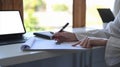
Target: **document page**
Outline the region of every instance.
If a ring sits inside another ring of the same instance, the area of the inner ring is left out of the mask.
[[[39,38],[34,37],[30,39],[30,42],[29,39],[27,43],[27,40],[25,44],[24,42],[24,45],[22,46],[24,46],[28,44],[30,44],[32,45],[28,45],[30,47],[29,48],[25,48],[25,47],[21,49],[26,50],[32,50],[30,51],[39,50],[82,50],[80,49],[84,50],[86,48],[83,48],[80,46],[79,45],[74,47],[72,45],[78,42],[64,42],[60,44],[56,44],[57,41],[53,40],[50,40]],[[34,43],[32,43],[32,42],[33,42]]]

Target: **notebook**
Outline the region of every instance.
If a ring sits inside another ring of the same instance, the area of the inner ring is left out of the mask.
[[[97,9],[101,18],[104,24],[105,23],[109,23],[109,22],[114,20],[115,17],[114,16],[112,12],[109,8],[99,8]]]
[[[54,51],[63,50],[68,51],[73,50],[71,51],[75,50],[73,51],[78,50],[86,50],[86,48],[84,48],[78,45],[78,46],[73,47],[72,45],[78,43],[76,42],[64,42],[58,45],[58,43],[57,45],[55,40],[50,40],[42,38],[32,37],[31,38],[26,41],[26,42],[22,44],[21,49],[24,51],[42,51],[40,50],[45,51]]]
[[[22,21],[21,16],[19,11],[0,11],[0,45],[3,45],[13,43],[22,42],[26,42],[23,40],[25,40],[23,36],[24,33],[26,32],[25,29],[24,25]]]

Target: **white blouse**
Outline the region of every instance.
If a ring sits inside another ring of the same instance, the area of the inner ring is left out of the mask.
[[[114,7],[115,11],[114,9],[114,14],[117,14],[114,21],[113,22],[109,22],[109,23],[105,29],[100,29],[84,32],[75,32],[75,34],[78,40],[80,40],[87,36],[90,37],[96,37],[103,38],[107,38],[108,40],[106,48],[105,56],[106,62],[108,65],[113,65],[119,63],[120,63],[120,10],[119,12],[120,6],[119,7],[120,3],[120,0],[116,0],[115,3]]]

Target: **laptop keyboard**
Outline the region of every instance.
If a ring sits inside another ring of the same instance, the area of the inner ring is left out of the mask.
[[[7,45],[19,43],[23,43],[28,39],[19,39],[17,40],[12,40],[4,41],[0,41],[0,45]]]

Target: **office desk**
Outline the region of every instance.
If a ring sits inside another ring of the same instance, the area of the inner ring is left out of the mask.
[[[34,51],[30,52],[32,51],[28,52],[26,51],[24,52],[20,49],[21,45],[22,44],[11,44],[13,45],[0,46],[0,64],[1,66],[5,66],[17,64],[23,63],[27,62],[34,61],[47,58],[58,56],[63,55],[69,53],[76,53],[73,51],[74,52],[68,51],[58,51],[60,52],[56,51],[58,52],[54,51]]]
[[[69,54],[78,52],[80,51],[58,51],[60,52],[56,51],[23,51],[20,49],[22,44],[23,43],[18,43],[20,44],[13,44],[2,46],[0,46],[0,65],[2,66],[6,66],[18,64],[24,63],[32,61],[35,61],[43,59],[50,58],[63,55],[67,54],[71,53]],[[28,34],[24,36],[31,37],[31,34]]]
[[[23,52],[20,48],[22,43],[18,43],[20,44],[14,44],[2,46],[0,46],[0,65],[3,66],[16,65],[14,64],[26,63],[27,62],[39,60],[49,58],[62,55],[71,53],[82,52],[80,51],[58,51],[60,52],[56,51],[32,51],[28,52],[30,51],[26,52],[28,51]],[[90,50],[90,58],[89,56],[90,60],[90,62],[92,58],[91,57],[92,52]],[[79,29],[75,29],[73,30],[77,30]],[[82,55],[81,59],[83,57]],[[82,67],[83,65],[80,66]],[[80,63],[82,64],[84,63]],[[84,61],[84,58],[83,59]]]

